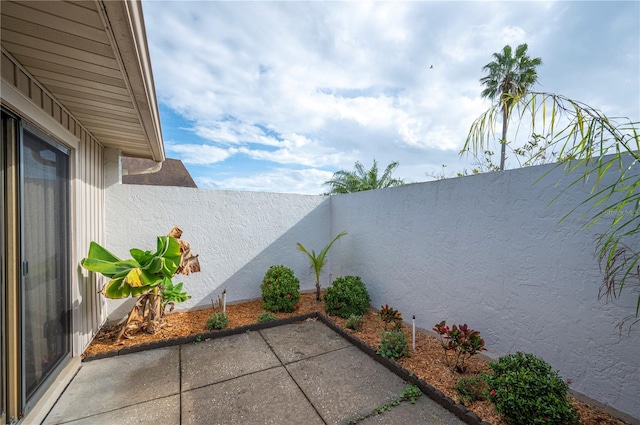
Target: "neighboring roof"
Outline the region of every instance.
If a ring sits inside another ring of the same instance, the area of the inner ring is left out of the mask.
[[[162,164],[162,168],[155,173],[143,174],[122,175],[122,184],[154,185],[161,186],[173,186],[197,188],[196,184],[188,171],[180,160],[167,158]],[[122,168],[133,172],[150,168],[155,165],[154,161],[141,159],[122,157]]]
[[[81,123],[103,146],[120,149],[125,155],[163,161],[165,157],[160,122],[141,6],[140,1],[104,0],[76,2],[64,1],[3,1],[1,7],[1,46],[13,57]]]

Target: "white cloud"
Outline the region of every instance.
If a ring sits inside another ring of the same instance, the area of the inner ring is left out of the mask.
[[[639,119],[637,64],[640,43],[632,30],[640,23],[638,4],[593,2],[206,2],[143,2],[157,93],[161,103],[183,117],[190,133],[200,138],[203,143],[173,144],[167,150],[190,164],[220,164],[231,158],[250,164],[253,160],[279,174],[291,167],[332,170],[351,168],[357,159],[365,164],[376,158],[381,165],[400,160],[399,174],[411,181],[424,180],[429,168],[446,158],[450,170],[466,163],[457,157],[472,122],[490,105],[480,97],[482,68],[506,44],[529,43],[530,55],[543,57],[544,64],[539,73],[540,89],[566,94],[612,112]],[[282,178],[294,187],[298,187],[291,178]],[[222,183],[242,185],[229,178]]]
[[[327,188],[323,186],[323,183],[331,178],[334,173],[315,169],[308,169],[294,170],[282,168],[277,168],[268,172],[251,174],[225,178],[218,178],[204,177],[196,178],[196,182],[200,188],[209,189],[219,189],[249,191],[288,193],[313,194],[321,194],[326,192]]]
[[[224,161],[236,153],[238,150],[233,148],[227,149],[222,149],[214,146],[202,144],[203,145],[187,144],[177,144],[165,143],[168,152],[177,153],[185,164],[213,164]]]

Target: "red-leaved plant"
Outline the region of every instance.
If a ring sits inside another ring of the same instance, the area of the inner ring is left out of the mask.
[[[453,325],[451,329],[446,324],[446,320],[436,324],[433,330],[439,335],[441,344],[445,352],[445,359],[447,366],[463,374],[466,370],[464,363],[467,358],[477,354],[481,351],[486,350],[484,341],[480,336],[480,332],[469,328],[467,324],[459,325]],[[448,351],[455,351],[455,362],[453,366],[450,366],[449,361]]]
[[[379,312],[378,316],[385,322],[384,329],[387,330],[387,326],[392,323],[394,324],[394,329],[399,330],[401,326],[402,322],[402,316],[400,312],[388,306],[386,303],[385,306],[381,306],[380,312]]]

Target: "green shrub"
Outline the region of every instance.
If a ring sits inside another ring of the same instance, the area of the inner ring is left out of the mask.
[[[207,320],[206,327],[209,330],[214,330],[214,329],[218,330],[223,329],[228,325],[229,321],[227,314],[223,312],[216,312],[211,315]]]
[[[396,330],[390,331],[383,331],[380,342],[380,347],[378,351],[378,354],[384,357],[392,359],[398,359],[406,356],[409,352],[409,348],[405,334],[403,332]]]
[[[362,316],[353,314],[349,316],[349,317],[346,321],[345,326],[346,328],[351,329],[355,331],[359,331],[362,330],[364,324],[364,320]]]
[[[370,307],[370,297],[365,285],[359,277],[355,276],[343,276],[334,280],[331,286],[327,288],[324,298],[325,304],[325,312],[336,315],[340,317],[347,318],[351,315],[362,315],[366,313]]]
[[[260,287],[262,292],[262,307],[267,310],[274,312],[292,312],[298,307],[298,303],[300,299],[300,286],[299,279],[295,277],[294,272],[289,268],[282,265],[276,265],[269,268],[264,277],[263,282]]]
[[[259,323],[263,323],[277,320],[277,318],[273,313],[269,312],[262,312],[258,315],[257,322]]]
[[[570,425],[578,423],[577,413],[573,409],[566,396],[568,389],[568,383],[561,379],[557,372],[552,369],[550,365],[543,360],[529,353],[517,353],[500,357],[497,363],[488,363],[493,372],[493,374],[482,374],[488,388],[484,395],[495,405],[496,411],[504,415],[510,425],[535,425],[539,424]]]
[[[462,378],[457,381],[455,387],[457,391],[460,396],[461,401],[471,402],[484,399],[483,393],[486,388],[486,385],[484,381],[481,377],[475,376],[477,377]]]

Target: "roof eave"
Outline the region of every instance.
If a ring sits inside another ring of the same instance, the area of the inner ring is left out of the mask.
[[[115,52],[123,73],[123,78],[127,85],[147,138],[152,155],[152,159],[159,162],[166,160],[152,70],[148,49],[141,2],[139,0],[123,1],[95,0],[109,36],[113,43]]]

